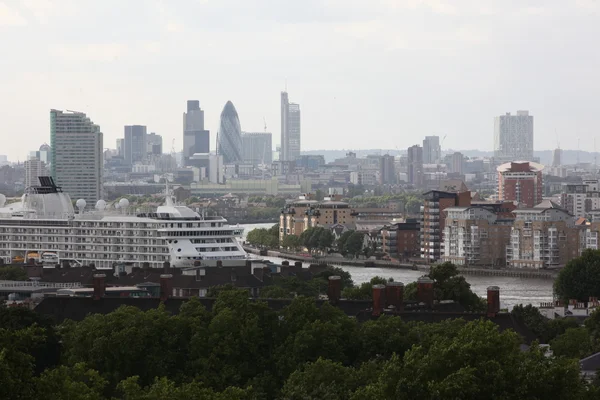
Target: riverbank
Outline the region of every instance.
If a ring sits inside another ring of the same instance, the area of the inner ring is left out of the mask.
[[[336,257],[308,257],[292,253],[269,250],[265,252],[253,247],[244,246],[245,251],[252,254],[280,258],[307,263],[326,264],[336,266],[347,266],[369,268],[394,269],[411,270],[426,272],[430,270],[430,265],[426,264],[405,264],[392,261],[376,260],[352,260]],[[557,271],[548,271],[517,269],[497,269],[475,268],[459,268],[460,275],[469,276],[504,277],[519,278],[544,279],[553,280],[557,277]]]

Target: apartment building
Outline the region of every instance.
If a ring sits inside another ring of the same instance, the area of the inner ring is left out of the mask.
[[[442,234],[445,228],[446,217],[445,212],[446,208],[469,206],[471,205],[471,194],[469,191],[459,192],[449,192],[433,190],[423,194],[424,199],[421,209],[421,216],[420,227],[421,257],[430,261],[435,261],[440,259],[443,252]]]
[[[391,258],[396,259],[406,259],[410,257],[418,256],[420,252],[419,245],[420,230],[419,221],[416,219],[408,219],[403,222],[399,222],[384,226],[379,233],[378,241],[381,247],[381,251]]]
[[[543,188],[542,171],[544,166],[540,164],[532,162],[511,162],[503,164],[497,167],[498,177],[498,200],[514,201],[526,207],[533,207],[542,201]]]
[[[323,201],[317,201],[313,199],[311,195],[303,195],[297,200],[287,205],[282,211],[280,217],[280,240],[282,240],[288,235],[294,235],[298,236],[311,227],[353,224],[356,220],[357,215],[354,209],[350,207],[349,203],[340,201],[335,197],[328,197]]]
[[[592,180],[585,180],[581,183],[573,184],[568,183],[562,185],[561,202],[561,206],[570,213],[576,217],[587,217],[590,212],[596,210],[600,209],[600,198],[599,181],[596,179]]]
[[[467,207],[450,207],[446,209],[446,219],[443,238],[443,252],[442,261],[448,261],[457,265],[470,266],[506,266],[506,247],[510,240],[511,228],[514,220],[510,218],[504,218],[502,213],[495,213],[493,208],[485,208],[481,206],[469,206]]]
[[[518,209],[514,211],[515,221],[511,230],[510,241],[506,249],[507,266],[517,268],[554,268],[564,266],[568,260],[578,256],[580,251],[580,233],[574,222],[574,217],[556,204],[547,200],[545,200],[533,208]]]

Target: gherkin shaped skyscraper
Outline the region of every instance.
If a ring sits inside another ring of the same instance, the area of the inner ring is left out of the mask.
[[[221,114],[220,121],[220,125],[218,137],[218,153],[223,156],[223,162],[226,164],[236,164],[242,162],[242,149],[241,128],[237,112],[231,101],[228,101],[225,106]]]

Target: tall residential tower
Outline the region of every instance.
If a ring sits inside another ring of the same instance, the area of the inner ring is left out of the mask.
[[[93,207],[102,196],[103,160],[103,136],[98,125],[94,124],[84,113],[72,111],[63,111],[51,109],[50,114],[51,148],[51,174],[57,184],[74,199],[84,199],[89,207]]]
[[[517,115],[512,115],[508,112],[506,115],[495,117],[494,126],[494,156],[497,160],[505,162],[516,161],[533,161],[534,142],[533,129],[533,116],[529,115],[529,111],[517,111]]]

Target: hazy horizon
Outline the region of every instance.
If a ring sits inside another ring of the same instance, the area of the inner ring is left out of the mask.
[[[594,108],[599,87],[600,54],[593,50],[593,37],[600,37],[600,2],[594,0],[497,2],[426,0],[333,0],[294,2],[223,0],[142,1],[138,0],[93,2],[34,0],[0,1],[0,33],[5,39],[1,45],[4,63],[0,63],[3,93],[0,103],[3,112],[2,151],[11,161],[24,160],[28,152],[49,141],[49,112],[51,108],[83,111],[102,129],[105,148],[114,148],[116,139],[123,136],[123,125],[140,124],[163,136],[163,151],[169,152],[174,138],[177,152],[182,147],[182,116],[188,99],[199,99],[214,148],[220,113],[228,99],[236,106],[243,131],[264,131],[264,118],[275,148],[280,138],[279,93],[287,87],[290,101],[300,104],[302,112],[302,151],[347,148],[356,149],[376,148],[400,150],[421,142],[424,135],[446,136],[443,148],[492,150],[494,116],[526,109],[534,116],[535,149],[575,149],[592,150],[598,124]]]

